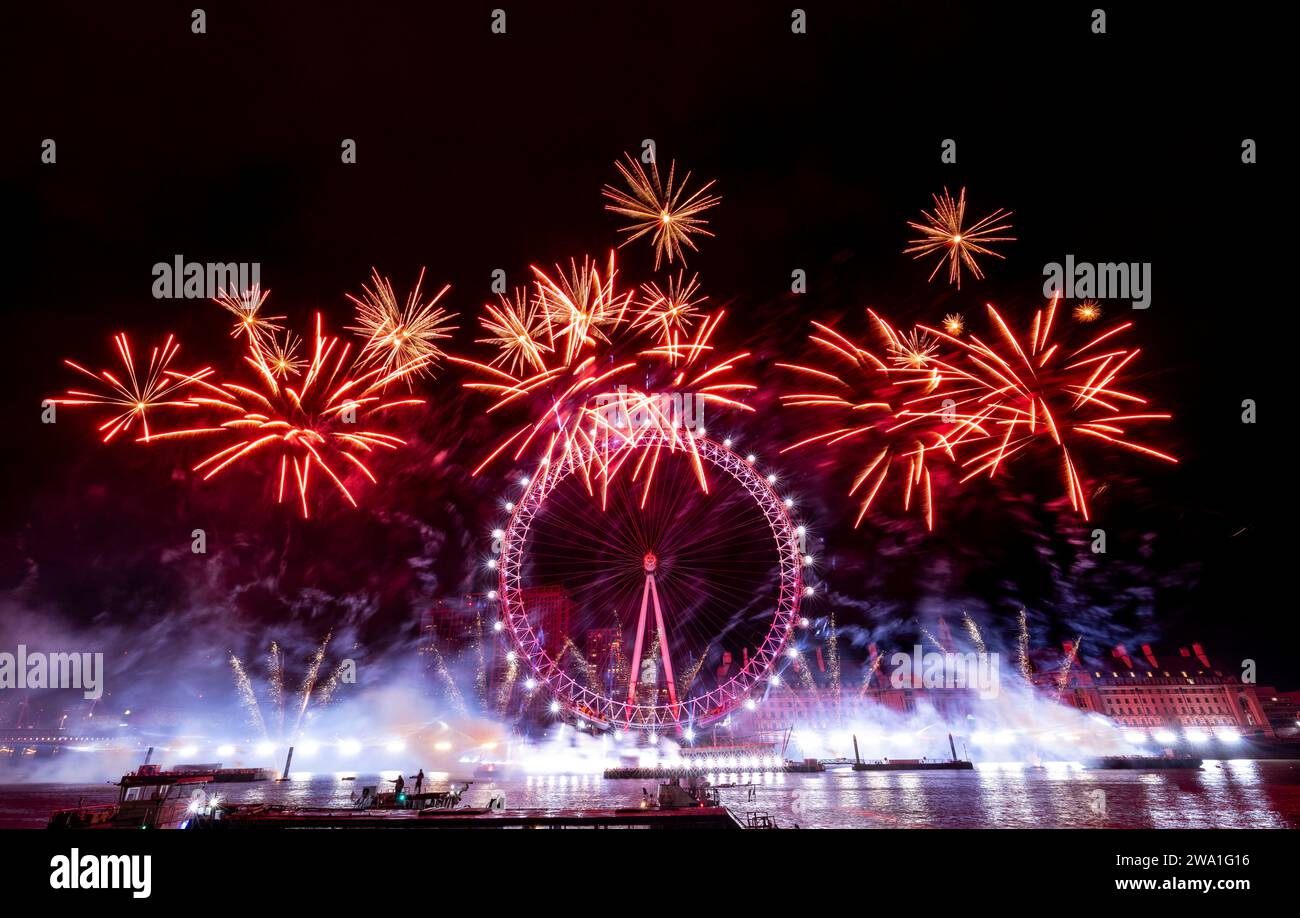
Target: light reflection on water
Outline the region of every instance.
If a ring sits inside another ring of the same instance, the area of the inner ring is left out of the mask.
[[[858,828],[911,827],[1139,827],[1300,828],[1300,761],[1207,761],[1199,771],[1092,771],[1070,763],[1050,763],[1039,769],[1019,763],[981,763],[973,772],[863,772],[837,768],[821,774],[719,774],[710,777],[725,804],[742,817],[751,810],[769,813],[783,826]],[[504,793],[508,808],[583,808],[638,805],[643,789],[654,796],[656,780],[605,780],[595,774],[499,776],[473,783],[463,802],[483,806],[490,798]],[[398,774],[300,773],[285,783],[225,784],[213,788],[224,801],[348,806],[365,785],[386,786]],[[114,801],[117,789],[110,785],[0,784],[0,826],[43,826],[54,807]],[[443,788],[453,776],[446,773],[426,773],[426,787]]]

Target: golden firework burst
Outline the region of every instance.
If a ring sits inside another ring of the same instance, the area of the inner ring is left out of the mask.
[[[1090,323],[1095,321],[1101,317],[1102,311],[1100,305],[1094,300],[1084,300],[1074,306],[1073,315],[1076,321],[1083,323]]]
[[[654,282],[641,285],[642,298],[639,304],[641,309],[634,322],[634,327],[651,331],[659,343],[669,348],[675,349],[687,333],[692,323],[701,316],[699,306],[707,300],[707,296],[698,294],[698,274],[685,281],[682,270],[675,277],[669,276],[664,289]]]
[[[947,333],[956,337],[962,335],[965,329],[963,316],[959,313],[950,313],[944,316],[943,327]]]
[[[554,350],[550,324],[539,299],[531,296],[526,288],[517,288],[513,300],[503,294],[499,295],[499,304],[484,304],[485,313],[479,324],[489,337],[476,339],[476,343],[492,345],[498,352],[489,365],[494,366],[507,365],[511,373],[517,375],[526,367],[538,372],[545,368],[545,356]]]
[[[236,338],[243,337],[247,338],[250,344],[257,347],[263,346],[273,334],[283,328],[277,321],[287,318],[283,316],[265,316],[260,313],[270,294],[269,290],[263,291],[255,286],[243,293],[229,292],[223,289],[218,291],[218,296],[213,298],[214,302],[235,316],[237,320],[231,331],[231,336]]]
[[[620,231],[630,234],[621,246],[650,233],[655,250],[655,271],[665,258],[671,266],[675,257],[685,265],[683,246],[698,251],[691,235],[713,236],[700,214],[718,204],[722,198],[707,193],[714,184],[712,180],[688,195],[686,189],[691,177],[689,171],[679,185],[675,180],[675,162],[671,163],[666,185],[661,182],[656,163],[652,161],[648,173],[638,158],[626,153],[627,164],[616,162],[616,166],[631,190],[631,194],[611,185],[604,186],[601,193],[612,202],[605,209],[630,218],[634,221]]]
[[[966,190],[962,188],[955,202],[945,187],[942,194],[933,196],[935,207],[933,213],[922,211],[925,223],[907,222],[909,227],[921,233],[921,238],[909,240],[910,246],[903,251],[917,259],[938,254],[938,259],[928,280],[932,280],[944,264],[948,264],[948,280],[960,289],[963,265],[975,279],[982,279],[983,274],[975,255],[986,255],[1001,259],[1005,257],[987,246],[993,243],[1014,241],[1016,237],[997,235],[1011,229],[1010,223],[1002,222],[1011,216],[1011,212],[1000,209],[969,226],[965,226]]]
[[[430,301],[422,302],[421,289],[425,272],[422,268],[415,285],[404,304],[397,301],[391,282],[372,269],[372,287],[363,285],[361,297],[347,295],[357,308],[356,325],[348,328],[367,339],[362,351],[363,362],[368,365],[381,367],[387,374],[412,365],[418,375],[432,373],[445,354],[436,342],[449,338],[456,326],[449,324],[456,316],[437,304],[451,286],[446,284]]]

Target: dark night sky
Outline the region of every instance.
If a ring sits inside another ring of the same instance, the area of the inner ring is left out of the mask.
[[[94,450],[85,416],[43,427],[37,405],[70,384],[62,358],[106,359],[108,336],[125,328],[141,339],[175,329],[193,361],[227,360],[226,323],[207,302],[152,300],[150,266],[167,259],[259,261],[278,310],[300,320],[317,307],[344,324],[344,292],[357,291],[373,264],[404,288],[421,268],[454,286],[448,303],[467,320],[484,300],[494,267],[521,283],[527,268],[609,248],[617,225],[598,197],[615,158],[651,136],[667,158],[718,181],[717,233],[690,262],[714,299],[728,302],[764,362],[791,355],[811,318],[859,317],[868,304],[905,323],[957,310],[976,320],[986,299],[1022,320],[1041,300],[1042,266],[1071,252],[1083,260],[1152,262],[1155,303],[1137,318],[1143,385],[1177,416],[1166,441],[1185,461],[1173,470],[1126,458],[1101,473],[1130,495],[1106,505],[1116,565],[1138,561],[1138,533],[1155,534],[1150,568],[1115,587],[1152,586],[1154,616],[1126,632],[1213,645],[1227,659],[1258,658],[1262,682],[1295,686],[1300,670],[1285,643],[1296,631],[1276,594],[1282,550],[1264,531],[1281,506],[1273,485],[1279,411],[1262,356],[1274,348],[1264,309],[1278,309],[1280,244],[1270,239],[1282,154],[1265,88],[1278,65],[1254,35],[1278,34],[1277,25],[1164,9],[1147,20],[1110,6],[1109,35],[1090,34],[1087,4],[1045,4],[1029,13],[999,4],[808,4],[809,35],[790,35],[788,3],[507,3],[508,35],[489,34],[490,3],[381,9],[379,4],[207,4],[208,35],[190,35],[189,4],[49,4],[5,24],[20,51],[8,53],[4,183],[12,262],[7,273],[4,468],[1,589],[13,589],[32,560],[51,581],[40,595],[72,620],[162,613],[173,593],[153,581],[148,562],[164,528],[207,513],[246,548],[257,541],[257,508],[227,508],[166,475],[166,463],[122,447]],[[1011,208],[1017,238],[983,284],[926,285],[927,270],[900,254],[917,213],[942,186],[969,188],[973,209]],[[874,607],[840,621],[886,632],[876,588],[914,615],[926,587],[900,555],[920,544],[843,526],[843,506],[807,472],[800,485],[823,507],[822,529],[844,572],[835,589]],[[932,554],[975,555],[1017,520],[986,498],[928,544]],[[1006,581],[1051,578],[1007,554],[996,571],[963,580],[971,594],[987,576],[993,628],[1010,629]],[[349,534],[294,533],[327,559],[376,533],[368,517]],[[413,475],[375,499],[386,513],[405,495],[449,487],[447,477]],[[1077,617],[1059,621],[1044,603],[1042,641],[1071,637]],[[621,254],[628,275],[650,277],[648,249],[633,245]],[[477,460],[483,437],[456,436],[453,466]],[[854,580],[888,541],[894,554],[877,579]],[[809,271],[810,294],[796,301],[785,295],[793,267]],[[466,585],[451,552],[439,562],[449,592]],[[1240,401],[1259,399],[1263,424],[1240,424]],[[1259,141],[1261,163],[1240,164],[1241,138]],[[43,137],[58,140],[58,165],[38,164]],[[940,164],[939,142],[957,138],[958,165]],[[357,139],[358,165],[339,163],[341,139]],[[480,529],[471,501],[451,514]],[[440,419],[468,425],[473,405]],[[278,544],[290,522],[268,523]],[[392,617],[411,615],[396,595]],[[1080,588],[1105,594],[1106,579]]]

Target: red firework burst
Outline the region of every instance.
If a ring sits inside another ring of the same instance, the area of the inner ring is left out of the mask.
[[[113,339],[123,367],[123,373],[115,373],[107,369],[95,373],[71,360],[65,360],[66,365],[99,383],[102,390],[97,392],[69,389],[65,397],[50,400],[52,404],[70,406],[106,406],[117,412],[99,427],[105,443],[110,442],[118,433],[131,430],[138,420],[142,432],[141,440],[150,441],[149,413],[162,408],[189,408],[194,406],[179,396],[189,385],[204,380],[214,372],[211,368],[205,368],[189,374],[180,374],[171,370],[171,362],[179,352],[180,346],[170,334],[162,345],[151,350],[148,365],[138,369],[129,340],[125,333],[119,333]]]
[[[878,352],[853,340],[829,326],[814,321],[810,342],[821,359],[813,366],[784,363],[776,364],[798,375],[800,390],[780,396],[783,405],[806,410],[826,426],[780,451],[786,453],[808,447],[844,449],[861,462],[848,493],[861,501],[854,525],[858,525],[892,481],[901,493],[902,511],[918,510],[930,529],[934,529],[935,499],[931,463],[936,456],[954,459],[953,444],[986,433],[978,425],[955,415],[916,414],[903,407],[916,392],[934,392],[944,380],[939,370],[938,342],[920,330],[904,335],[874,311],[868,310],[881,342]]]
[[[1035,443],[1048,438],[1058,453],[1071,506],[1086,519],[1090,518],[1085,491],[1074,450],[1081,443],[1110,445],[1176,464],[1177,458],[1131,438],[1133,427],[1171,419],[1171,414],[1146,411],[1149,401],[1122,379],[1130,371],[1141,349],[1118,346],[1117,341],[1134,323],[1124,322],[1073,348],[1053,340],[1058,296],[1044,309],[1036,311],[1028,334],[1019,339],[993,305],[987,307],[996,337],[988,343],[973,335],[962,341],[937,329],[919,327],[957,349],[956,358],[935,360],[941,383],[932,391],[907,401],[904,408],[925,418],[955,412],[969,423],[991,430],[991,441],[975,452],[970,441],[962,443],[963,482],[984,473],[991,476]]]
[[[630,473],[648,495],[661,448],[686,450],[693,458],[700,486],[708,488],[695,441],[704,429],[684,416],[683,402],[690,397],[697,419],[705,404],[752,410],[735,398],[755,387],[734,377],[737,365],[748,357],[748,352],[720,355],[713,341],[725,314],[678,310],[673,315],[673,333],[664,340],[659,324],[630,308],[631,293],[620,293],[616,286],[617,271],[612,251],[603,275],[590,258],[572,262],[569,274],[552,276],[536,268],[534,300],[522,296],[487,307],[479,322],[499,354],[486,362],[454,357],[478,376],[464,386],[495,397],[489,415],[522,407],[529,417],[509,432],[474,471],[475,476],[504,453],[517,462],[532,452],[543,466],[577,455],[584,456],[582,473],[589,485],[605,491],[631,455],[639,456]],[[665,446],[643,451],[632,449],[653,432]],[[523,353],[527,360],[507,359]]]
[[[292,475],[304,518],[309,516],[312,479],[326,478],[351,506],[358,504],[344,477],[354,468],[372,483],[378,480],[365,459],[376,450],[396,450],[407,441],[374,426],[393,411],[425,404],[423,398],[387,396],[386,391],[398,381],[407,382],[425,372],[442,352],[430,347],[415,348],[408,356],[388,349],[379,361],[366,349],[355,355],[351,344],[324,332],[322,316],[316,315],[314,341],[308,357],[297,357],[297,341],[286,334],[282,342],[274,338],[257,311],[265,297],[254,294],[241,299],[221,298],[216,302],[228,309],[240,303],[257,304],[244,312],[252,320],[237,327],[235,334],[245,340],[244,362],[253,370],[251,382],[216,381],[211,367],[187,374],[169,368],[179,347],[170,336],[163,347],[154,349],[147,372],[138,375],[125,334],[115,339],[127,373],[124,381],[106,370],[97,375],[68,360],[74,369],[108,383],[110,391],[103,395],[73,391],[55,403],[73,405],[109,405],[123,410],[101,426],[106,441],[139,420],[143,431],[138,442],[193,438],[219,441],[221,447],[192,466],[206,481],[235,465],[264,467],[272,474],[276,503],[282,503]],[[149,428],[148,414],[158,408],[183,409],[202,418],[198,424],[156,432]],[[439,310],[439,320],[450,318]]]

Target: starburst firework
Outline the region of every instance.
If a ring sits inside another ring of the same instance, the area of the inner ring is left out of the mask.
[[[181,347],[170,334],[161,346],[151,348],[148,366],[138,369],[129,339],[124,333],[119,333],[113,340],[125,372],[119,374],[106,369],[95,373],[70,360],[65,360],[66,365],[103,385],[104,389],[100,393],[71,388],[64,397],[49,400],[52,404],[70,406],[104,406],[116,412],[98,428],[105,443],[111,441],[118,433],[130,431],[138,422],[144,442],[153,438],[149,423],[149,414],[163,408],[191,408],[195,406],[179,396],[192,384],[204,380],[215,372],[209,367],[187,374],[171,370],[171,364]]]
[[[490,362],[492,366],[508,366],[510,373],[517,373],[526,368],[544,370],[546,356],[554,352],[554,343],[547,315],[538,299],[525,288],[518,288],[513,299],[500,295],[498,304],[485,304],[481,325],[489,337],[476,339],[474,343],[492,345],[499,353]]]
[[[347,328],[366,338],[361,355],[362,363],[380,368],[386,374],[417,361],[420,368],[405,375],[409,384],[412,377],[432,373],[445,355],[438,342],[449,338],[456,326],[450,324],[456,316],[437,304],[451,287],[445,284],[431,300],[422,301],[421,290],[425,272],[421,269],[418,279],[404,304],[397,299],[390,281],[372,269],[371,286],[363,285],[361,297],[347,295],[357,308],[357,325]]]
[[[623,245],[650,233],[655,252],[655,270],[659,269],[662,259],[672,264],[675,257],[685,265],[683,246],[697,251],[692,235],[712,236],[701,214],[720,203],[721,198],[707,193],[715,182],[711,181],[688,195],[686,189],[691,177],[689,171],[679,185],[675,181],[675,162],[671,163],[667,183],[661,183],[656,161],[651,161],[649,173],[637,158],[626,153],[626,165],[621,161],[615,164],[630,189],[630,193],[608,184],[601,192],[611,203],[606,205],[606,210],[631,218],[633,222],[620,231],[629,234]]]
[[[1115,343],[1133,323],[1125,322],[1072,349],[1052,340],[1059,297],[1054,297],[1045,309],[1036,311],[1028,334],[1019,339],[993,305],[987,307],[996,337],[987,343],[974,335],[963,341],[935,329],[921,328],[958,348],[955,358],[934,361],[943,384],[907,403],[907,409],[926,415],[957,411],[971,423],[993,431],[992,444],[962,458],[963,481],[984,473],[991,476],[1040,439],[1048,438],[1058,452],[1071,506],[1087,520],[1089,516],[1086,493],[1073,448],[1082,443],[1104,443],[1176,464],[1177,458],[1129,438],[1132,426],[1170,419],[1171,414],[1147,412],[1148,399],[1122,386],[1121,378],[1141,352]]]
[[[213,301],[236,317],[236,322],[231,331],[231,336],[236,338],[245,337],[251,346],[261,346],[276,332],[282,330],[282,325],[276,324],[286,316],[267,316],[262,314],[262,309],[270,295],[270,290],[263,291],[255,286],[243,292],[220,290]]]
[[[688,280],[684,280],[684,272],[680,271],[675,277],[669,277],[662,291],[657,283],[651,282],[642,285],[641,309],[634,322],[635,327],[647,329],[654,334],[659,344],[676,351],[693,322],[701,317],[699,306],[709,298],[698,294],[698,275],[694,275]]]
[[[987,246],[994,243],[1015,241],[1015,237],[997,235],[1011,229],[1010,223],[999,223],[1010,217],[1012,213],[1000,209],[969,226],[965,226],[966,190],[962,188],[955,203],[945,187],[942,194],[933,196],[935,207],[933,212],[922,212],[925,223],[908,222],[908,226],[921,234],[920,238],[909,240],[909,247],[903,251],[919,259],[932,255],[939,255],[928,281],[932,280],[946,262],[948,269],[948,280],[960,289],[962,266],[966,268],[975,279],[982,279],[983,274],[975,255],[985,255],[1001,259],[1002,255]]]

